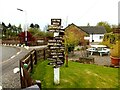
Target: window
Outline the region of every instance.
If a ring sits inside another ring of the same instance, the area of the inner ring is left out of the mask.
[[[103,36],[100,36],[100,39],[103,39]]]

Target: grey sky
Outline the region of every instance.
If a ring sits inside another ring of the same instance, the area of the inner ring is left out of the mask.
[[[25,10],[27,13],[27,22],[28,24],[33,23],[37,23],[40,25],[41,29],[43,29],[45,25],[50,24],[50,19],[53,18],[61,18],[63,23],[61,24],[64,26],[66,26],[66,24],[74,23],[77,25],[87,25],[87,23],[90,23],[90,25],[96,25],[98,21],[99,22],[102,21],[106,21],[111,24],[118,24],[118,1],[120,0],[0,0],[0,22],[4,22],[7,24],[9,23],[19,25],[21,22],[23,26],[24,22],[25,24],[25,13],[23,12],[18,11],[17,8],[19,8]]]

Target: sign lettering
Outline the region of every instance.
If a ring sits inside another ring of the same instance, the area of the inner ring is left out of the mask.
[[[48,40],[48,47],[50,51],[50,58],[47,59],[54,61],[50,64],[55,65],[53,64],[58,65],[59,64],[60,66],[60,62],[62,65],[64,61],[63,62],[64,58],[65,54],[64,56],[64,51],[65,47],[64,49],[64,43],[62,42],[64,42],[63,38],[64,32],[66,30],[62,29],[60,28],[62,28],[61,23],[61,19],[51,19],[51,25],[48,26],[48,30],[46,31],[53,32],[54,33],[54,37],[53,40]],[[60,61],[59,63],[57,62]],[[57,32],[57,36],[56,34]]]

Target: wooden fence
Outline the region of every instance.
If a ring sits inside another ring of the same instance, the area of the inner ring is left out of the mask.
[[[32,85],[37,84],[41,89],[41,85],[40,81],[37,80],[37,82],[32,80],[31,76],[30,78],[30,73],[32,72],[34,65],[36,65],[38,60],[44,60],[49,56],[49,52],[48,52],[47,48],[43,48],[41,49],[35,49],[28,53],[24,58],[20,60],[20,76],[21,84],[21,88],[26,88]],[[25,68],[25,63],[27,65]]]
[[[16,44],[20,44],[20,41],[18,40],[2,40],[2,44],[10,44],[15,45]]]
[[[36,41],[34,42],[28,42],[28,46],[36,46],[37,45],[38,46],[43,45],[47,45],[48,42],[46,42],[50,39],[48,38],[36,38]],[[2,44],[8,44],[6,45],[10,44],[14,45],[19,44],[24,44],[24,42],[21,42],[18,38],[14,39],[16,38],[12,39],[4,39],[2,40]]]

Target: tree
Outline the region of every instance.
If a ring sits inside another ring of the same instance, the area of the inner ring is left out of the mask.
[[[43,31],[42,31],[38,28],[29,28],[28,32],[29,31],[34,37],[41,37],[39,38],[44,37],[46,36],[46,33]]]
[[[6,38],[6,30],[7,28],[4,22],[2,22],[3,31],[2,32],[2,36],[3,34]]]
[[[34,28],[34,24],[32,22],[30,25],[31,28]]]
[[[40,31],[35,35],[38,37],[45,37],[45,32],[41,31]]]
[[[51,32],[47,32],[48,28],[49,25],[47,25],[49,24],[45,25],[43,31],[45,35],[45,37],[52,38],[53,37],[53,33]]]
[[[5,23],[3,22],[2,21],[2,26],[5,27],[6,27]]]
[[[20,24],[18,27],[14,25],[11,25],[10,23],[7,25],[6,26],[4,22],[2,22],[2,25],[3,29],[2,34],[4,38],[9,39],[17,38],[19,33],[22,32],[22,29]]]
[[[65,34],[64,37],[65,53],[66,62],[66,66],[68,66],[68,52],[71,52],[71,50],[74,54],[74,47],[78,45],[79,44],[81,39],[81,35],[80,31],[76,28],[73,27],[75,26],[71,26],[71,27],[66,29],[64,33]]]
[[[37,34],[40,30],[36,28],[29,28],[28,30],[33,36],[37,36]]]
[[[65,31],[65,35],[64,38],[68,47],[69,52],[73,51],[75,46],[77,46],[79,44],[81,36],[79,32],[80,31],[74,30],[67,30],[69,31]]]
[[[96,26],[104,26],[107,32],[108,33],[112,31],[112,29],[109,23],[107,22],[100,21],[102,22],[98,22]]]
[[[51,32],[43,32],[45,33],[45,37],[52,38],[53,37],[53,33]]]
[[[40,25],[36,24],[35,23],[34,28],[39,28],[39,26]]]
[[[69,29],[64,32],[65,36],[64,34],[64,38],[65,44],[64,42],[65,47],[65,51],[66,65],[64,66],[68,67],[68,53],[72,51],[74,54],[74,47],[78,45],[80,41],[80,35],[78,30],[74,30],[73,28],[71,29]]]
[[[18,27],[18,33],[21,33],[22,32],[21,23]]]
[[[31,23],[30,26],[32,28],[39,28],[41,27],[37,24],[35,24]]]
[[[11,24],[9,22],[8,27],[9,28],[11,28]]]
[[[33,44],[36,40],[34,36],[29,32],[27,30],[27,43],[28,45]],[[19,36],[20,42],[22,44],[26,43],[25,42],[25,32],[21,32],[18,36]]]

